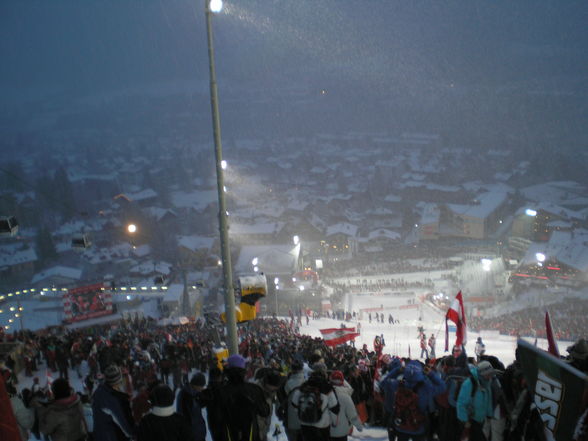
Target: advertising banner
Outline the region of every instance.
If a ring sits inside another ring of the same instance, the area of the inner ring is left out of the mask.
[[[582,411],[582,399],[587,383],[588,377],[580,371],[567,363],[545,351],[519,338],[517,343],[520,359],[529,388],[533,395],[532,407],[538,411],[544,424],[547,441],[572,441],[575,427]]]
[[[110,289],[101,283],[69,289],[63,298],[64,312],[64,321],[71,323],[111,314],[113,313],[112,302],[112,295]]]

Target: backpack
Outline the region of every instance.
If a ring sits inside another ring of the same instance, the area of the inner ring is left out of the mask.
[[[308,385],[303,385],[300,389],[298,401],[298,415],[302,424],[312,424],[317,422],[321,419],[322,413],[322,400],[319,388]]]
[[[448,402],[452,407],[456,407],[458,397],[462,386],[465,380],[469,378],[471,379],[472,383],[471,397],[473,397],[477,391],[478,383],[468,371],[468,375],[465,376],[461,375],[451,375],[446,378],[448,394],[452,389],[451,384],[454,384],[452,393],[448,398]]]
[[[394,408],[394,427],[401,432],[412,433],[418,432],[427,421],[427,415],[418,408],[419,398],[417,391],[423,383],[417,384],[414,390],[406,386],[405,382],[401,380],[395,395]]]

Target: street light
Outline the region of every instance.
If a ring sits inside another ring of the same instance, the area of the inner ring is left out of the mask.
[[[212,13],[222,10],[222,0],[205,0],[205,13],[208,49],[210,85],[210,94],[216,165],[218,201],[219,205],[219,227],[224,287],[226,327],[227,331],[227,346],[230,355],[238,354],[238,345],[234,291],[232,276],[232,268],[228,232],[228,214],[226,206],[224,187],[224,169],[227,163],[223,161],[222,152],[220,118],[216,77],[212,27]]]
[[[137,229],[137,227],[136,225],[131,223],[127,227],[127,231],[132,234],[136,233]]]
[[[300,236],[296,235],[294,236],[293,237],[293,241],[294,245],[298,245],[300,240],[299,241],[299,237]]]

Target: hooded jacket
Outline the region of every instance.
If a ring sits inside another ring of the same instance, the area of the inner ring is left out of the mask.
[[[303,425],[319,428],[327,428],[330,424],[330,413],[339,414],[340,406],[334,391],[333,387],[323,375],[316,372],[313,372],[310,377],[301,387],[307,385],[317,389],[320,391],[321,403],[321,417],[316,423],[308,424]],[[300,396],[300,389],[296,389],[292,394],[290,401],[293,406],[297,409]]]
[[[206,439],[206,424],[202,414],[202,408],[200,402],[200,397],[201,393],[193,389],[193,387],[189,384],[187,384],[182,387],[177,399],[177,412],[186,420],[192,431],[192,440],[198,441]]]
[[[363,430],[363,426],[358,416],[357,411],[353,402],[352,397],[353,390],[347,382],[342,386],[334,386],[334,391],[337,397],[340,407],[339,413],[335,414],[331,413],[330,437],[335,438],[344,437],[348,435],[354,425],[359,431]]]
[[[380,388],[384,393],[385,398],[384,405],[386,411],[393,415],[394,411],[395,395],[402,381],[404,387],[410,388],[418,394],[418,407],[423,414],[427,415],[435,410],[434,397],[445,392],[446,386],[438,373],[432,370],[425,376],[420,362],[412,361],[407,363],[404,369],[402,378],[396,378],[399,374],[401,370],[397,361],[393,368],[380,384]],[[427,428],[424,422],[416,431],[406,434],[417,435],[425,434]]]
[[[480,378],[478,370],[476,366],[470,366],[471,378],[466,379],[463,383],[460,389],[457,401],[457,418],[464,423],[471,419],[477,422],[484,422],[485,418],[493,416],[493,411],[491,383]],[[472,391],[473,385],[472,381],[475,381],[477,384],[475,392],[472,397]]]
[[[285,392],[288,398],[287,409],[287,430],[300,430],[301,427],[297,409],[294,406],[290,399],[293,391],[300,387],[305,381],[304,375],[305,374],[301,371],[291,375],[288,379],[284,387]]]
[[[86,435],[86,426],[82,404],[77,394],[74,394],[69,397],[54,401],[44,408],[40,408],[39,421],[39,428],[42,433],[49,436],[52,441],[78,441]]]
[[[92,408],[94,420],[94,428],[93,435],[95,441],[117,441],[129,439],[133,437],[136,429],[134,423],[128,395],[122,392],[116,390],[105,384],[101,384],[94,393],[92,399]]]
[[[138,430],[138,441],[188,441],[193,439],[190,427],[183,417],[174,412],[175,405],[167,407],[160,407],[154,406],[149,414],[144,415],[140,422]]]

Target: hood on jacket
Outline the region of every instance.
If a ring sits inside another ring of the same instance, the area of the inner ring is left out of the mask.
[[[414,387],[417,383],[425,381],[425,376],[423,372],[422,365],[417,362],[410,362],[405,366],[403,374],[403,378],[406,383],[408,387]]]
[[[80,402],[80,398],[77,394],[73,394],[68,397],[57,400],[55,400],[52,404],[53,406],[63,408],[69,408],[75,406]]]

